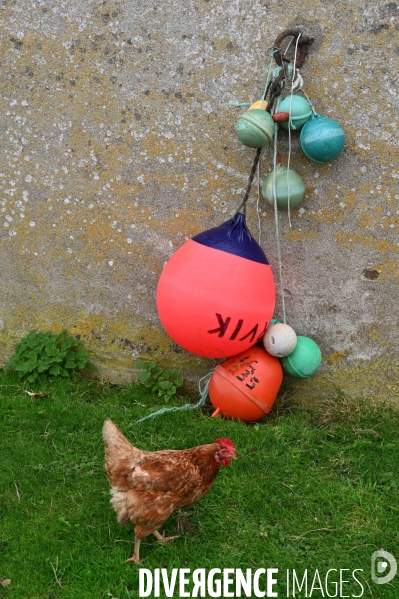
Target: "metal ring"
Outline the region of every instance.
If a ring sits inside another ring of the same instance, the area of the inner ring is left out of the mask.
[[[301,38],[298,41],[298,52],[296,62],[296,68],[300,68],[304,64],[306,56],[307,50],[307,46],[313,43],[314,38],[307,37],[302,35],[301,31],[292,29],[289,29],[280,34],[276,39],[274,43],[274,50],[275,52],[274,57],[276,62],[279,66],[283,66],[281,51],[280,47],[283,40],[287,37],[292,37],[295,39]]]

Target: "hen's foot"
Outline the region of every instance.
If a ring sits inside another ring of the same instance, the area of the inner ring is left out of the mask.
[[[162,535],[157,531],[156,531],[153,533],[156,538],[158,542],[166,543],[171,541],[180,537],[180,535],[175,536],[165,537],[165,532],[164,530]]]
[[[125,563],[130,562],[137,563],[135,564],[139,564],[142,562],[139,558],[139,551],[141,539],[136,535],[135,536],[135,546],[133,556],[125,561]]]
[[[131,562],[138,564],[142,563],[145,560],[141,560],[133,555],[132,557],[124,561],[126,562],[124,563]]]

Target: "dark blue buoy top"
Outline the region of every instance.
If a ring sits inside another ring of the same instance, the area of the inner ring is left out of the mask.
[[[238,213],[236,216],[217,227],[205,231],[193,237],[193,240],[203,245],[248,259],[259,263],[268,265],[269,263],[265,254],[260,246],[252,236],[247,226],[244,214]]]

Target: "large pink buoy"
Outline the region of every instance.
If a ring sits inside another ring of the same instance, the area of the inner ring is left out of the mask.
[[[238,213],[235,217],[219,226],[203,232],[183,244],[168,261],[160,276],[156,296],[156,300],[159,317],[166,331],[179,346],[196,355],[212,358],[228,357],[246,350],[262,338],[273,315],[275,303],[275,289],[272,271],[264,252],[249,232],[243,214]]]

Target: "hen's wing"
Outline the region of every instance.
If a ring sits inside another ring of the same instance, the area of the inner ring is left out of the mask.
[[[156,452],[142,452],[127,464],[125,462],[123,471],[119,471],[120,474],[117,485],[140,491],[152,490],[161,493],[168,493],[179,494],[188,492],[202,483],[202,478],[198,467],[186,456],[184,451],[172,450],[165,450]]]
[[[202,484],[202,479],[199,468],[191,460],[186,450],[165,450],[153,452],[146,452],[134,447],[124,436],[112,421],[108,420],[104,423],[103,435],[106,447],[105,453],[107,474],[111,485],[120,491],[126,491],[131,488],[141,492],[149,489],[165,493],[185,493]]]

